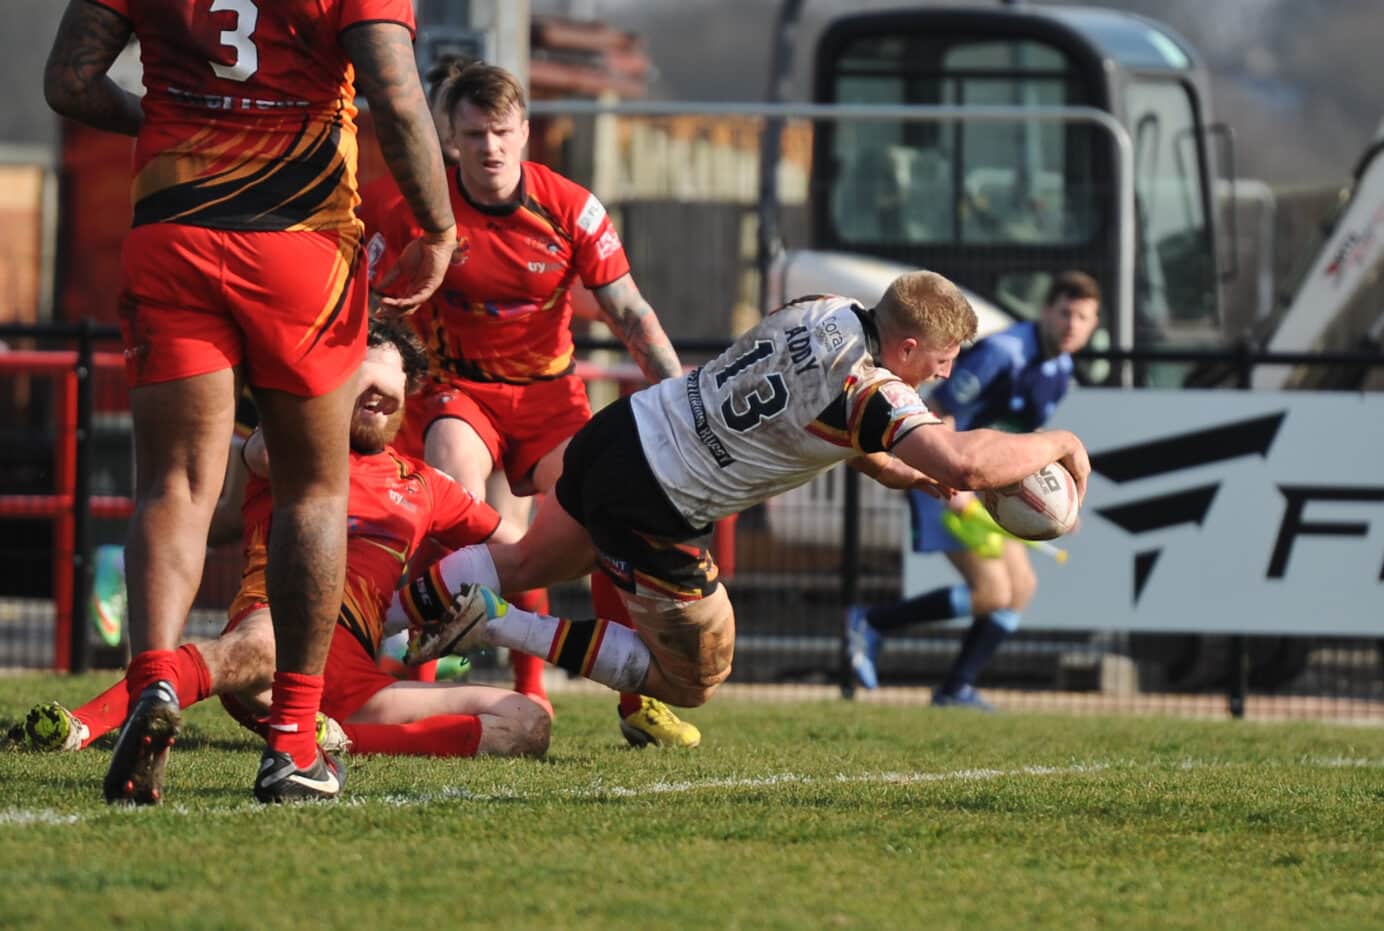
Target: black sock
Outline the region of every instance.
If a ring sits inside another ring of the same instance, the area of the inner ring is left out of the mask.
[[[941,692],[954,695],[964,687],[973,684],[996,651],[1017,625],[1018,615],[1011,611],[998,611],[990,614],[977,615],[963,640],[960,651],[940,688]],[[996,621],[996,615],[1001,615],[1000,620]]]
[[[891,605],[879,605],[871,608],[866,615],[868,622],[877,630],[885,632],[916,623],[934,622],[963,616],[970,611],[969,591],[965,585],[955,585],[940,588]]]
[[[603,631],[608,621],[592,619],[582,620],[571,620],[561,619],[560,624],[563,629],[559,631],[558,636],[561,641],[554,665],[576,676],[585,676],[590,670],[590,661],[592,657],[588,657],[593,639],[599,631]]]

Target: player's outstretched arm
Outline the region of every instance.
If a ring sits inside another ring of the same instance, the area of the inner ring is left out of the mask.
[[[138,134],[144,119],[139,98],[119,88],[107,75],[108,69],[129,41],[132,30],[129,21],[103,6],[83,0],[72,0],[65,11],[45,66],[44,91],[46,102],[57,113],[95,128],[133,136]]]
[[[945,501],[955,490],[938,482],[930,476],[916,469],[889,453],[879,452],[860,456],[848,461],[849,466],[889,488],[897,490],[918,490]]]
[[[390,292],[381,302],[386,311],[411,312],[434,292],[454,256],[456,243],[455,222],[450,205],[440,146],[432,114],[420,83],[409,32],[396,23],[371,22],[352,26],[342,33],[341,42],[357,71],[357,86],[370,105],[382,154],[424,235],[405,247],[388,281],[381,282]]]
[[[1084,499],[1090,466],[1085,447],[1075,435],[1065,430],[1057,430],[1018,435],[987,429],[957,432],[938,425],[916,428],[893,448],[893,453],[909,465],[953,488],[967,490],[1000,487],[1015,483],[1046,465],[1058,461],[1071,473],[1076,482],[1079,496]]]
[[[643,297],[631,275],[627,274],[607,285],[594,289],[593,293],[600,307],[600,316],[624,344],[641,371],[650,382],[681,375],[682,369],[678,356],[650,304]]]

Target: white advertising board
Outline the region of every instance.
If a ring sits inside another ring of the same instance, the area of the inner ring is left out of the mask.
[[[1027,628],[1220,633],[1259,633],[1384,637],[1384,396],[1354,393],[1083,389],[1072,392],[1051,425],[1076,431],[1091,452],[1093,470],[1078,530],[1056,542],[1070,552],[1065,566],[1034,553],[1040,589],[1024,615]],[[960,580],[944,556],[914,554],[905,541],[904,590],[909,596]]]

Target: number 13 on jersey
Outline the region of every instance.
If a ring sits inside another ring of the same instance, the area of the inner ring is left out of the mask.
[[[774,417],[786,408],[790,397],[790,391],[781,373],[771,372],[757,376],[748,376],[737,381],[732,389],[734,393],[724,399],[720,407],[722,418],[728,427],[738,432],[751,430],[764,420]],[[756,362],[773,354],[775,347],[771,339],[760,339],[755,342],[753,348],[732,360],[727,366],[714,375],[715,386],[719,389]]]

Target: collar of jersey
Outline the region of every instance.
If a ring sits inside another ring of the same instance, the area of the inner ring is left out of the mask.
[[[527,200],[526,185],[526,177],[522,167],[518,186],[516,190],[514,199],[501,204],[492,205],[482,204],[472,199],[464,184],[459,167],[454,168],[457,189],[465,201],[473,208],[483,214],[494,216],[510,216],[520,208]]]
[[[862,329],[867,349],[876,367],[883,367],[880,357],[881,341],[873,309],[866,309],[857,304],[852,304],[851,309],[859,321]]]

